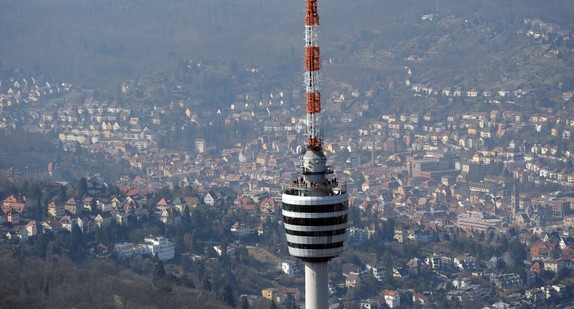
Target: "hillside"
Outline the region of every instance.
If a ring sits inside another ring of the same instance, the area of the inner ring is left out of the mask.
[[[0,66],[7,75],[13,67],[86,85],[113,88],[120,82],[156,71],[170,71],[183,59],[191,59],[197,62],[238,63],[240,68],[259,67],[272,75],[302,72],[303,25],[304,1],[218,0],[152,0],[143,2],[136,0],[114,1],[63,0],[27,1],[7,0],[0,3]],[[574,77],[572,71],[572,45],[537,41],[518,31],[526,30],[524,20],[538,18],[570,34],[574,28],[574,4],[565,0],[547,2],[531,1],[422,1],[367,0],[358,2],[334,0],[320,4],[322,57],[325,63],[326,88],[343,83],[356,87],[380,87],[390,81],[403,82],[406,77],[405,65],[413,70],[413,81],[438,87],[519,88],[526,84],[535,89],[562,83],[569,87]],[[421,17],[434,12],[437,3],[438,15],[424,21]]]
[[[215,293],[208,292],[197,289],[177,286],[172,289],[163,290],[152,285],[151,274],[153,266],[148,260],[146,268],[140,275],[128,268],[123,267],[110,260],[90,258],[81,264],[74,264],[66,255],[54,256],[45,260],[30,255],[29,247],[11,247],[4,244],[0,249],[0,293],[3,308],[69,308],[72,303],[74,307],[91,308],[163,308],[167,307],[180,308],[230,308],[216,299]]]

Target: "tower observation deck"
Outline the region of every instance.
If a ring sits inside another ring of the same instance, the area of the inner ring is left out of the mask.
[[[282,211],[287,240],[290,254],[307,262],[325,262],[339,255],[343,252],[348,216],[348,195],[346,191],[346,184],[334,178],[329,177],[332,172],[331,168],[326,165],[326,157],[321,151],[308,151],[302,154],[302,164],[300,172],[300,177],[285,185],[282,200],[283,207]]]
[[[282,204],[282,212],[289,252],[292,256],[302,259],[305,263],[305,309],[328,309],[328,261],[343,252],[349,210],[347,188],[345,183],[332,176],[333,172],[332,168],[327,165],[327,160],[322,147],[322,133],[319,116],[321,111],[321,104],[319,88],[319,70],[321,66],[318,42],[318,33],[319,19],[317,7],[317,0],[307,0],[307,8],[305,20],[305,47],[306,51],[304,80],[306,85],[307,129],[307,144],[300,150],[301,162],[297,178],[283,185]]]

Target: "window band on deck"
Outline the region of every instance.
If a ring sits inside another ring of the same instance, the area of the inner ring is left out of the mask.
[[[348,215],[343,215],[343,216],[323,218],[295,218],[283,216],[284,220],[284,223],[293,225],[314,226],[324,226],[342,224],[347,222]]]
[[[296,236],[315,237],[334,236],[343,234],[347,233],[345,228],[342,229],[335,230],[329,231],[298,231],[290,230],[286,229],[286,234]]]
[[[314,213],[333,212],[347,210],[348,208],[348,202],[341,203],[325,205],[296,205],[283,203],[283,210],[288,211],[298,212],[305,213]]]
[[[300,244],[288,242],[288,246],[293,248],[302,249],[330,249],[342,247],[344,246],[344,242],[340,242],[323,244]]]

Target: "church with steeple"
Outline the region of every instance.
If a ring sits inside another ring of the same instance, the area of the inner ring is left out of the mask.
[[[513,217],[517,217],[516,216],[520,211],[520,201],[518,188],[517,183],[517,178],[513,176],[513,186],[511,200],[512,213]]]
[[[530,202],[525,208],[520,206],[520,196],[518,186],[518,182],[517,177],[514,177],[513,184],[511,199],[511,216],[510,221],[520,227],[537,226],[541,225],[541,215],[535,212]]]

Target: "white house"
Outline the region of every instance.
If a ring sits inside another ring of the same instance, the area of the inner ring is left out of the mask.
[[[297,262],[294,260],[289,260],[284,260],[282,263],[282,270],[286,275],[291,276],[296,276],[297,274],[296,268]]]
[[[163,261],[168,260],[174,258],[175,252],[175,248],[173,243],[169,240],[163,237],[149,237],[144,239],[147,246],[150,250],[152,255],[157,255],[159,259]]]
[[[400,296],[398,292],[396,291],[386,290],[384,293],[384,298],[387,305],[391,308],[396,308],[400,306]]]
[[[215,203],[215,198],[216,198],[215,194],[212,193],[208,191],[203,198],[204,203],[208,205],[213,206]]]
[[[371,271],[376,279],[381,282],[383,281],[384,277],[384,269],[383,267],[379,267],[366,264],[367,271]]]

